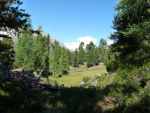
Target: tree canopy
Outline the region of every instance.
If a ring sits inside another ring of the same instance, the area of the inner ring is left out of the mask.
[[[118,58],[122,64],[133,65],[141,65],[149,59],[150,55],[149,48],[150,50],[150,34],[149,36],[150,30],[149,32],[150,24],[150,4],[149,0],[120,0],[116,9],[117,13],[117,14],[114,20],[114,27],[116,30],[116,32],[110,37],[115,40],[114,41],[113,50],[117,52],[118,56]]]
[[[19,28],[25,28],[30,26],[30,15],[25,12],[25,10],[19,8],[22,3],[22,1],[20,0],[1,0],[0,3],[0,27],[4,27],[4,28],[6,27],[14,29],[19,30]]]

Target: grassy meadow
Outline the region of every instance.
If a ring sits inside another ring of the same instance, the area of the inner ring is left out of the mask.
[[[105,66],[102,64],[100,64],[100,65],[89,68],[88,69],[85,65],[81,65],[79,68],[71,68],[69,74],[65,75],[61,76],[63,77],[58,77],[50,76],[49,79],[51,83],[53,82],[54,84],[54,82],[58,84],[59,85],[64,85],[66,87],[79,87],[81,82],[83,79],[83,78],[87,77],[92,79],[93,78],[96,76],[100,76],[105,73],[107,72]],[[42,79],[44,80],[45,83],[46,81],[46,79]]]

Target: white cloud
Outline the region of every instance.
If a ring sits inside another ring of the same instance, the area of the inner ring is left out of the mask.
[[[107,45],[111,45],[115,42],[113,40],[109,39],[106,40],[107,44]]]
[[[65,47],[66,47],[71,50],[73,51],[79,47],[79,43],[77,42],[66,42],[64,43]]]
[[[77,39],[77,40],[73,42],[68,42],[64,43],[65,47],[66,47],[71,50],[73,51],[78,48],[80,43],[83,42],[84,42],[84,44],[85,46],[91,42],[93,42],[95,45],[97,43],[97,39],[95,37],[89,36],[83,36],[78,38]]]

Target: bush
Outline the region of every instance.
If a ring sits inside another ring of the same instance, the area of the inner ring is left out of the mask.
[[[68,73],[68,71],[67,70],[63,70],[62,73],[63,75],[67,75]]]
[[[135,104],[140,102],[144,97],[150,94],[150,89],[149,85],[150,77],[149,69],[149,65],[145,65],[142,67],[137,67],[139,68],[133,67],[130,69],[119,69],[114,77],[114,81],[113,82],[112,87],[109,88],[109,90],[107,90],[109,96],[110,95],[116,97],[120,100],[117,100],[120,102],[117,102],[121,104],[119,105],[124,107],[123,108],[122,111],[125,111],[125,113],[129,113],[126,111],[131,110],[131,111],[135,108],[131,107],[131,106]],[[146,109],[148,108],[142,105],[135,109],[137,109],[141,110],[142,109],[145,107]],[[141,113],[137,111],[136,113]]]
[[[86,83],[90,80],[90,77],[86,76],[85,77],[84,76],[82,80],[85,84]]]
[[[60,74],[57,76],[60,78],[63,76]]]
[[[117,55],[110,50],[109,51],[108,49],[107,54],[105,57],[107,58],[104,59],[104,63],[106,66],[106,68],[108,72],[112,72],[116,71],[119,67],[120,64],[117,59]]]
[[[89,68],[93,66],[93,64],[89,64],[88,62],[87,67]]]
[[[115,61],[110,61],[110,62],[106,64],[106,68],[108,72],[112,72],[116,71],[119,66],[118,65]]]

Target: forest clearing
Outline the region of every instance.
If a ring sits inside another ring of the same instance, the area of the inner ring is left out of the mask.
[[[102,64],[103,65],[99,65],[94,67],[88,68],[84,65],[82,65],[82,66],[78,68],[74,68],[71,70],[70,71],[68,75],[64,75],[61,77],[49,77],[50,81],[52,81],[52,83],[55,82],[60,86],[63,85],[66,87],[79,87],[81,83],[81,82],[83,79],[84,78],[89,77],[87,78],[91,79],[97,76],[101,76],[103,74],[107,73],[105,66]]]
[[[150,113],[150,0],[68,0],[0,0],[0,113]]]

